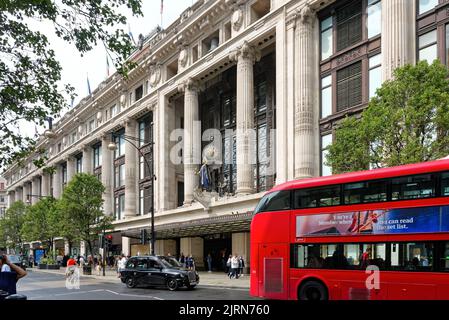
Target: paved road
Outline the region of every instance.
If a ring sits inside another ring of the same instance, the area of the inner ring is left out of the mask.
[[[205,286],[198,285],[195,289],[190,291],[183,289],[173,292],[163,289],[155,289],[139,288],[130,289],[121,283],[102,282],[100,280],[81,278],[79,290],[75,289],[70,290],[65,287],[65,279],[63,275],[33,272],[29,272],[27,277],[19,280],[18,287],[18,293],[25,294],[29,300],[232,300],[236,299],[241,300],[246,300],[253,299],[249,296],[248,289],[229,288]]]

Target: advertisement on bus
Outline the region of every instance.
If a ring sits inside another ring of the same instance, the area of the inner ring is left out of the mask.
[[[449,206],[435,206],[431,207],[423,207],[396,209],[356,211],[350,212],[301,216],[296,216],[296,237],[336,235],[389,234],[418,233],[445,232],[449,232]]]

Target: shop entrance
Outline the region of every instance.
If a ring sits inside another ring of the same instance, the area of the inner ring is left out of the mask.
[[[222,271],[224,272],[226,268],[226,264],[228,257],[232,252],[232,237],[231,233],[224,233],[220,234],[207,235],[203,237],[204,241],[204,250],[203,254],[205,266],[205,270],[207,270],[207,257],[210,252],[212,259],[212,271]]]

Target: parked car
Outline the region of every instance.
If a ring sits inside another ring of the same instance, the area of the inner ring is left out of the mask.
[[[125,269],[120,272],[121,281],[126,284],[129,289],[138,286],[165,287],[171,291],[177,290],[178,288],[185,287],[188,289],[193,289],[199,282],[199,274],[195,271],[184,270],[176,265],[169,262],[171,260],[167,257],[157,256],[136,256],[131,258],[127,261]]]
[[[25,270],[26,270],[27,266],[27,261],[26,261],[21,257],[23,256],[17,255],[7,255],[8,259],[11,263],[13,263],[18,266]]]

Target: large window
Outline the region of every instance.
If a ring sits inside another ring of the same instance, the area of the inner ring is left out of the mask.
[[[404,177],[395,178],[391,180],[392,186],[392,200],[404,200],[421,198],[434,197],[435,195],[435,190],[436,180],[432,174],[428,174],[424,175],[420,175]]]
[[[418,13],[421,14],[422,14],[429,11],[433,9],[438,5],[439,1],[440,0],[419,0],[419,4]]]
[[[80,155],[76,157],[76,173],[81,173],[83,170],[82,164],[83,158],[83,157],[84,156]]]
[[[268,194],[263,197],[254,211],[254,213],[276,211],[286,210],[291,208],[291,191],[278,191],[274,192]]]
[[[152,129],[151,131],[152,116],[150,115],[151,116],[147,116],[139,121],[139,146],[141,147],[151,142],[152,140]]]
[[[300,189],[294,191],[294,208],[301,208],[320,207],[333,206],[340,205],[340,185],[336,185],[334,186],[324,187],[309,189]]]
[[[369,58],[369,98],[371,98],[375,96],[376,92],[377,89],[381,87],[382,83],[381,57],[381,53],[376,55]]]
[[[419,59],[420,61],[425,60],[430,64],[436,59],[438,58],[437,34],[437,30],[433,30],[431,31],[420,36],[419,36],[418,40],[419,48]]]
[[[326,165],[326,159],[328,152],[327,148],[332,144],[332,134],[328,134],[321,137],[321,175],[323,176],[327,176],[332,174],[332,170],[331,167]]]
[[[336,14],[337,28],[337,51],[340,51],[357,43],[361,41],[363,33],[362,14],[362,1],[356,0],[342,8],[338,9]]]
[[[333,76],[329,75],[327,76],[322,78],[321,81],[321,118],[324,118],[332,114],[332,77]]]
[[[94,151],[94,168],[96,168],[102,165],[102,154],[101,145],[98,145],[93,147]]]
[[[330,269],[364,270],[371,265],[377,266],[381,270],[406,271],[435,271],[434,265],[435,259],[435,247],[444,247],[449,248],[448,243],[435,242],[398,242],[394,243],[336,243],[314,244],[296,244],[292,245],[293,252],[291,268]],[[439,267],[442,271],[446,271],[446,263],[442,262]],[[443,250],[438,250],[441,252],[440,256],[442,261],[446,258]]]
[[[125,209],[125,196],[124,194],[120,194],[115,197],[115,208],[114,212],[115,218],[116,220],[120,220],[123,218],[123,214]]]
[[[333,52],[333,17],[329,17],[321,21],[321,59],[324,60],[332,56]]]
[[[378,202],[387,201],[387,183],[384,179],[379,181],[371,181],[352,183],[343,185],[344,199],[344,204],[354,204],[361,203]]]
[[[115,188],[119,188],[124,186],[125,184],[125,164],[122,164],[114,167],[115,173],[115,177],[114,182]]]
[[[124,155],[125,155],[125,139],[124,135],[125,135],[124,131],[123,131],[119,133],[114,137],[114,141],[115,143],[117,148],[116,148],[114,153],[115,159],[116,159]]]
[[[368,38],[371,38],[381,34],[381,10],[382,4],[381,0],[368,0],[367,9],[367,13],[368,17],[367,18]]]
[[[143,96],[143,85],[141,85],[135,89],[135,101],[136,101],[140,100]]]
[[[362,103],[362,62],[358,62],[337,71],[337,111],[341,111],[354,106],[358,105]]]

